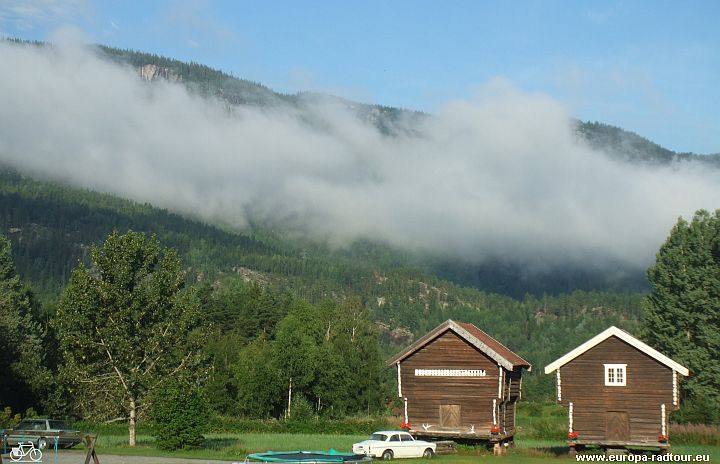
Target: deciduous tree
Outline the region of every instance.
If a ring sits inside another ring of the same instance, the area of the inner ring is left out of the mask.
[[[193,294],[183,288],[185,276],[179,259],[173,249],[162,249],[156,238],[131,231],[123,235],[113,231],[102,247],[93,247],[91,254],[92,264],[89,268],[82,264],[75,269],[58,305],[56,324],[63,359],[62,374],[74,395],[75,406],[85,418],[109,419],[117,415],[128,420],[129,446],[136,445],[136,425],[141,412],[147,408],[150,395],[168,377],[193,377],[203,373],[200,350],[204,330],[198,303]]]

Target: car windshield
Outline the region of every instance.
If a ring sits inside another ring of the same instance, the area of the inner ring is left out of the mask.
[[[22,421],[14,427],[15,429],[24,430],[22,429],[26,430],[30,428],[31,427],[31,423],[28,421]]]
[[[386,441],[387,439],[387,435],[379,433],[376,433],[371,435],[370,440],[382,441]]]

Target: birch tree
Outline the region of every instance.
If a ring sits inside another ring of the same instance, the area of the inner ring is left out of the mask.
[[[82,264],[75,269],[58,305],[56,324],[63,361],[61,373],[72,393],[75,407],[83,417],[98,420],[126,419],[130,446],[136,446],[136,426],[147,406],[152,393],[166,379],[202,375],[200,349],[203,335],[199,306],[192,293],[184,289],[184,275],[180,260],[172,249],[162,250],[156,237],[147,238],[142,234],[131,231],[123,235],[113,231],[102,247],[92,247],[90,268]]]

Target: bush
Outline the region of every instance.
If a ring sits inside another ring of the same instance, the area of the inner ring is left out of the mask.
[[[536,402],[524,402],[521,406],[521,413],[525,413],[528,417],[541,417],[543,414],[543,404]]]
[[[8,406],[3,409],[0,413],[0,429],[6,428],[10,428],[14,427],[18,423],[19,423],[21,419],[20,414],[13,414],[12,409]]]
[[[155,394],[151,413],[151,417],[155,424],[154,433],[158,448],[165,450],[191,449],[200,447],[204,441],[202,431],[206,428],[209,417],[209,404],[199,389],[179,381],[174,380],[169,382]]]
[[[716,401],[707,397],[698,395],[697,397],[687,399],[682,404],[680,409],[672,414],[672,420],[678,423],[695,424],[720,424],[720,404]]]
[[[563,439],[566,435],[567,431],[565,423],[560,422],[553,418],[549,417],[547,418],[543,417],[532,421],[529,427],[528,434],[529,437],[543,440],[554,440]]]
[[[306,422],[311,419],[315,417],[313,405],[302,395],[295,395],[292,402],[291,412],[290,416],[290,420],[298,422]]]
[[[236,417],[218,415],[212,418],[207,431],[215,433],[293,433],[322,434],[361,435],[369,434],[375,431],[398,427],[399,421],[389,422],[389,418],[384,416],[347,418],[340,420],[331,420],[321,417],[302,421],[294,419],[288,420],[268,419],[264,420],[250,419],[244,419]]]

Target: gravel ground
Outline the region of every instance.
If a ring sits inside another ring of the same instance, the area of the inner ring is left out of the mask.
[[[98,453],[99,464],[228,464],[233,461],[226,461],[195,459],[159,457],[131,456],[105,455]],[[42,464],[84,464],[86,454],[83,452],[62,452],[58,454],[56,462],[54,454],[50,451],[43,454]],[[8,455],[3,455],[2,460],[3,464],[7,464],[12,463]]]

